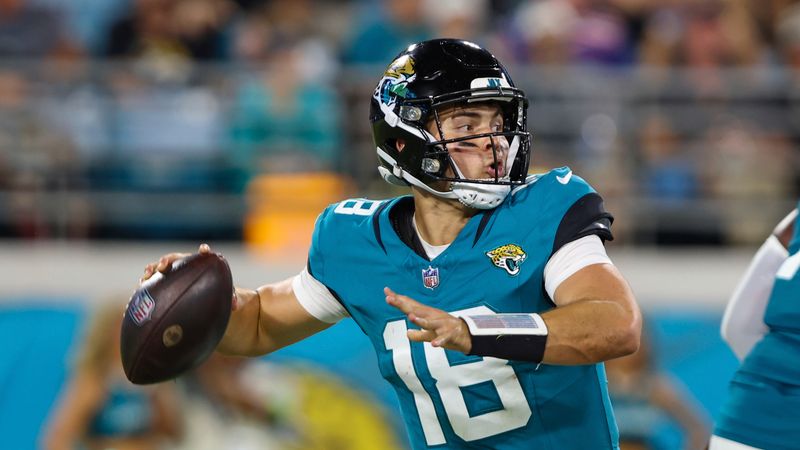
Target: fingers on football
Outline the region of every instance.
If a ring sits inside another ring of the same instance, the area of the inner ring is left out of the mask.
[[[169,271],[173,262],[178,259],[189,256],[189,254],[183,253],[171,253],[161,257],[157,263],[156,270],[160,272],[165,272]]]
[[[167,272],[171,267],[172,262],[183,257],[188,256],[188,254],[182,253],[171,253],[161,257],[156,263],[150,263],[145,266],[144,273],[140,280],[140,281],[144,281],[148,279],[157,272]]]
[[[209,244],[203,243],[199,245],[198,252],[202,254],[210,253],[211,251]]]
[[[150,263],[145,266],[144,273],[142,277],[140,278],[140,282],[142,282],[150,278],[155,272],[157,264],[155,263]]]

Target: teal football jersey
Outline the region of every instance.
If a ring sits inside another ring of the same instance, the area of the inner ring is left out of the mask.
[[[407,340],[406,331],[413,326],[400,311],[385,303],[384,287],[454,314],[543,312],[555,307],[543,288],[543,269],[565,233],[577,238],[595,219],[584,224],[568,215],[597,195],[588,184],[565,167],[530,179],[526,185],[516,188],[497,209],[482,212],[471,218],[452,244],[433,261],[421,256],[401,239],[392,224],[391,209],[411,200],[409,196],[383,201],[360,199],[343,201],[326,209],[317,221],[309,257],[309,272],[332,292],[370,340],[376,351],[381,374],[395,387],[413,448],[538,449],[617,449],[617,430],[607,392],[607,382],[603,365],[557,366],[468,355]]]
[[[800,228],[796,224],[789,250],[789,256],[778,270],[765,312],[764,321],[769,329],[768,333],[753,347],[732,379],[729,390],[729,397],[721,410],[714,434],[759,448],[780,449],[796,449],[800,440],[800,358],[800,272]]]
[[[757,374],[763,374],[780,382],[800,385],[800,275],[797,271],[800,267],[800,227],[795,226],[794,234],[789,246],[789,256],[777,272],[763,320],[770,330],[754,347],[743,362],[741,370]]]

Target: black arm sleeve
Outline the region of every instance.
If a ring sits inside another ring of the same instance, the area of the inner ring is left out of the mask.
[[[596,193],[591,193],[585,195],[576,201],[564,215],[559,225],[554,242],[551,254],[555,253],[565,244],[589,235],[597,235],[604,241],[614,240],[610,229],[614,219],[612,215],[605,211],[602,197]]]

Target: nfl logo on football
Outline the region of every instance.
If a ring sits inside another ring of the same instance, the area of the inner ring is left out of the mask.
[[[424,286],[429,289],[435,289],[439,284],[439,269],[430,266],[426,269],[422,269],[422,277]]]
[[[139,289],[134,295],[128,308],[129,314],[134,323],[140,326],[145,322],[150,319],[153,309],[154,311],[155,302],[145,289]]]

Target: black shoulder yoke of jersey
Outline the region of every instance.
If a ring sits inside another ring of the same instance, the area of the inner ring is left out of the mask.
[[[589,235],[596,235],[604,241],[613,240],[611,225],[614,219],[612,215],[605,211],[602,197],[596,193],[589,193],[577,200],[564,215],[559,225],[553,245],[551,255],[568,243]]]
[[[408,245],[414,252],[425,259],[429,259],[426,253],[417,233],[414,229],[413,222],[412,223],[415,210],[415,205],[413,197],[403,197],[396,204],[389,212],[389,217],[391,225],[402,241]]]

